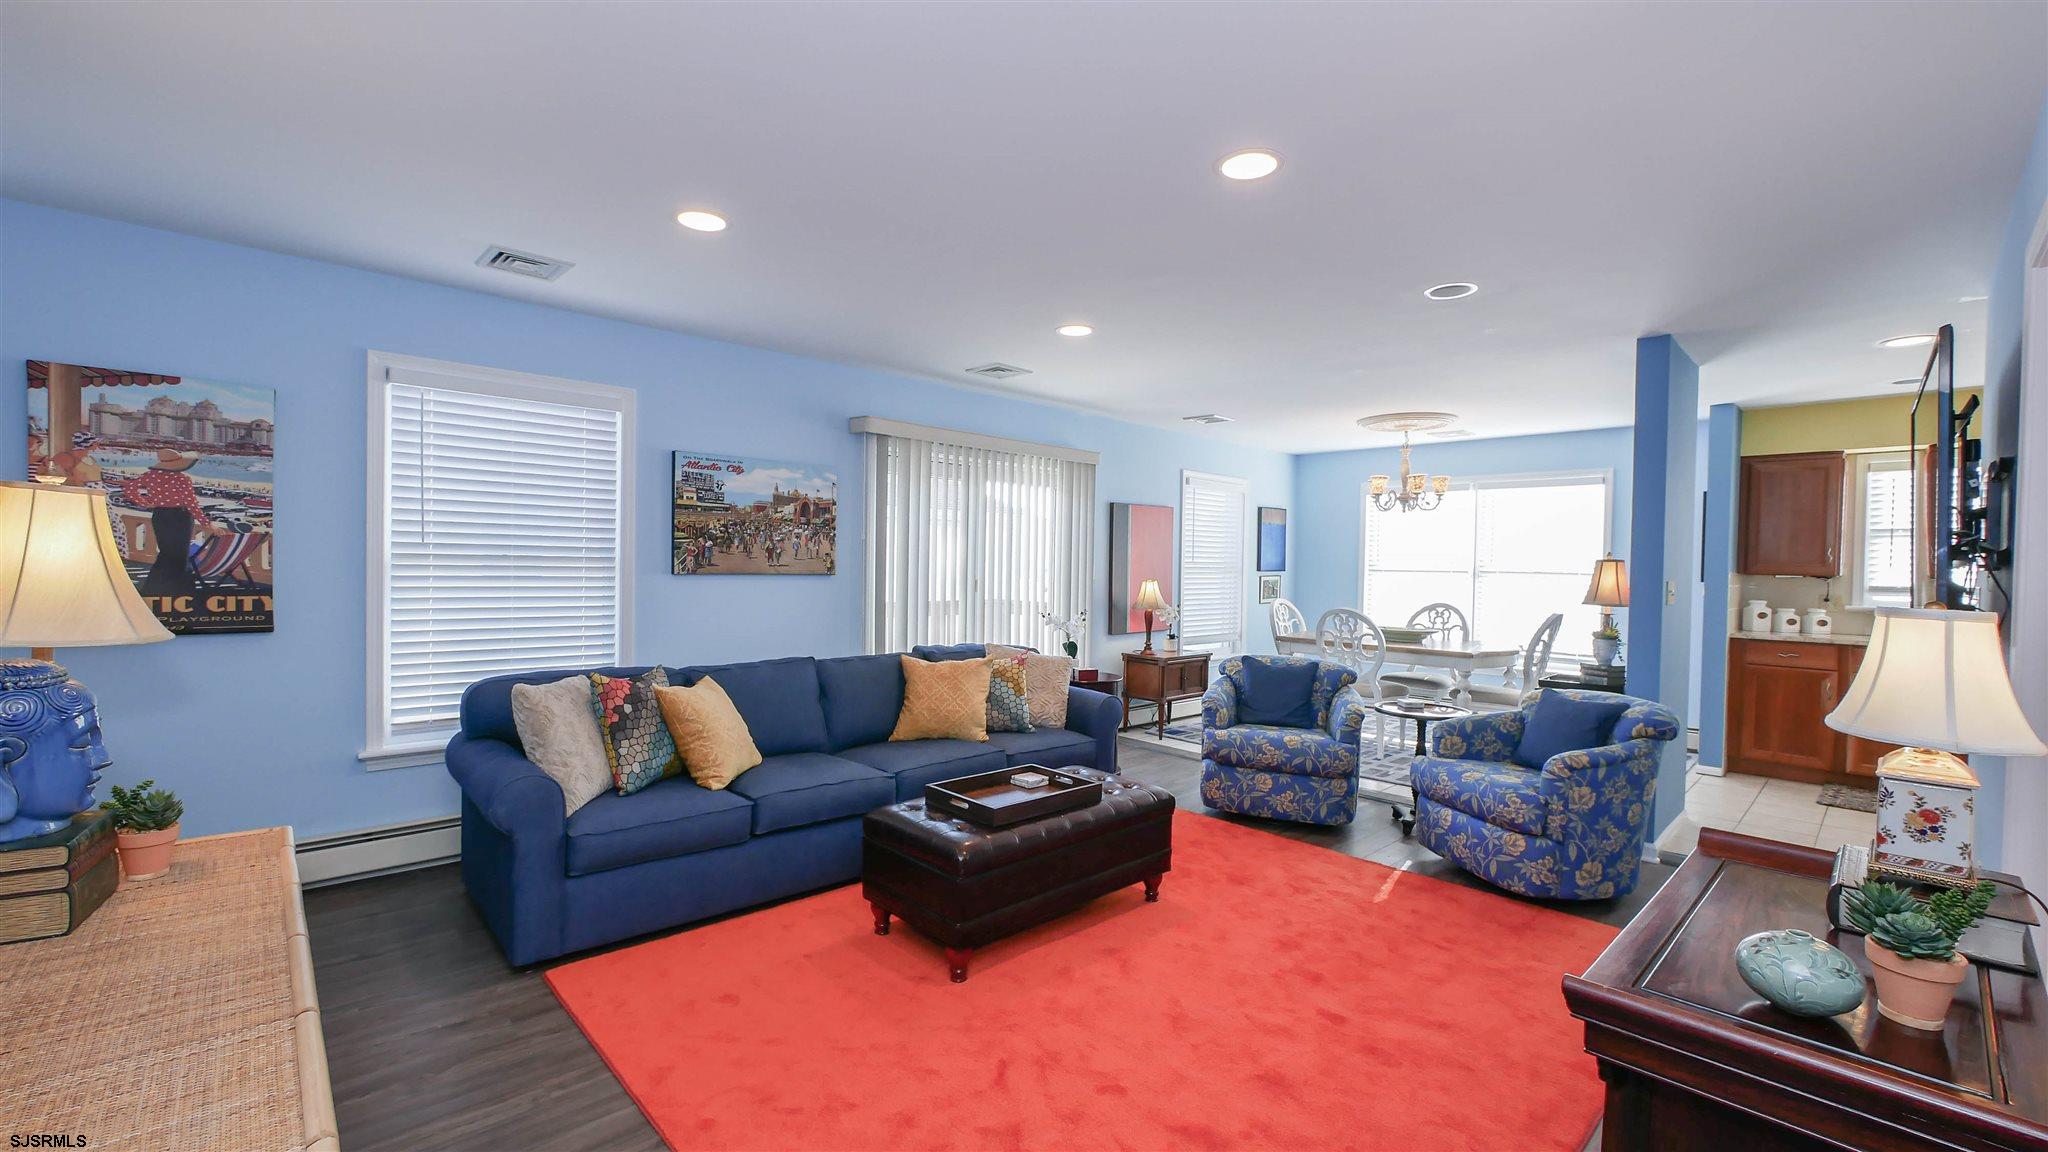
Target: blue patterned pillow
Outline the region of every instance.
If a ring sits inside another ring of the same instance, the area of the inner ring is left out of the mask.
[[[1601,747],[1611,743],[1615,725],[1631,703],[1628,699],[1594,700],[1576,699],[1551,690],[1542,690],[1530,711],[1513,758],[1516,763],[1528,768],[1540,770],[1550,757],[1563,752]]]

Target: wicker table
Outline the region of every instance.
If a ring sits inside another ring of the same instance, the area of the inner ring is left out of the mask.
[[[92,1149],[241,1148],[334,1150],[338,1140],[290,829],[275,828],[181,841],[169,875],[124,886],[70,936],[0,947],[0,1090],[13,1132],[75,1134]]]

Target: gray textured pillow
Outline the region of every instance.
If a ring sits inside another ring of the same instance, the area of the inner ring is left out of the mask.
[[[545,684],[512,686],[511,701],[514,723],[526,757],[561,786],[565,801],[565,815],[573,815],[579,808],[614,786],[593,707],[590,678],[580,675]]]

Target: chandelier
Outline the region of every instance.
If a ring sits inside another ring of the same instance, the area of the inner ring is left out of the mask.
[[[1386,432],[1399,431],[1402,436],[1399,480],[1384,474],[1370,476],[1368,494],[1374,506],[1383,511],[1431,510],[1439,506],[1451,483],[1450,476],[1414,472],[1411,466],[1411,432],[1446,428],[1456,421],[1454,414],[1438,412],[1397,412],[1361,418],[1357,423],[1368,430]]]

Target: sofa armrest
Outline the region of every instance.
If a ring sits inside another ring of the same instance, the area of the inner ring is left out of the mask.
[[[1205,730],[1220,730],[1234,726],[1236,717],[1237,693],[1235,683],[1228,675],[1218,677],[1209,687],[1202,698],[1203,723]]]
[[[1554,839],[1583,847],[1591,855],[1597,856],[1617,832],[1638,846],[1647,833],[1650,806],[1654,797],[1661,741],[1643,738],[1595,748],[1567,751],[1548,758],[1541,771],[1547,807],[1546,834]]]
[[[1069,685],[1066,729],[1093,738],[1096,745],[1096,766],[1100,771],[1117,773],[1117,742],[1123,714],[1120,699],[1112,694]]]
[[[1353,688],[1348,686],[1340,692],[1332,709],[1328,734],[1341,743],[1356,748],[1361,738],[1363,724],[1368,707],[1366,700]]]
[[[1436,722],[1431,729],[1430,755],[1440,759],[1457,759],[1504,763],[1512,762],[1515,749],[1519,745],[1525,721],[1523,713],[1517,712],[1482,713]]]
[[[445,759],[448,770],[468,800],[499,832],[516,839],[538,838],[559,840],[565,833],[565,798],[559,785],[508,743],[494,739],[480,739],[458,734],[449,744]]]

